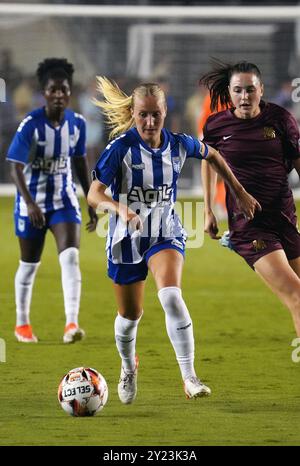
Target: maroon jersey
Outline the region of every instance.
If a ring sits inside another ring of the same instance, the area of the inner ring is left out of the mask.
[[[262,213],[257,212],[253,220],[249,222],[240,214],[234,195],[226,187],[226,199],[229,221],[229,227],[232,232],[236,231],[245,232],[253,229],[274,226],[274,229],[283,218],[296,225],[295,207],[291,190],[289,186],[287,177],[288,173],[293,167],[293,160],[300,157],[299,144],[299,129],[296,121],[289,112],[277,105],[260,101],[261,112],[255,118],[247,119],[236,118],[232,110],[227,110],[211,115],[208,119],[204,128],[204,141],[219,151],[226,161],[239,181],[249,193],[253,195],[262,206]]]

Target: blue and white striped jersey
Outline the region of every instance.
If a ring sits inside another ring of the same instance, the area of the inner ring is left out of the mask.
[[[196,138],[183,134],[172,133],[165,129],[162,130],[163,136],[163,146],[158,149],[150,149],[142,139],[136,128],[132,128],[111,142],[103,152],[93,172],[93,177],[111,188],[112,196],[114,200],[127,204],[130,208],[139,214],[143,221],[143,233],[129,231],[127,225],[117,216],[111,215],[110,217],[106,248],[108,257],[113,263],[139,263],[143,258],[144,253],[156,243],[168,240],[185,239],[186,234],[177,215],[174,210],[174,205],[176,200],[177,182],[186,158],[191,157],[202,159],[206,157],[208,152],[207,146]]]
[[[8,150],[7,160],[24,164],[24,174],[27,186],[32,197],[44,213],[64,208],[73,208],[80,209],[72,176],[71,163],[71,157],[86,155],[86,127],[84,117],[68,109],[65,110],[64,118],[59,127],[53,127],[49,121],[44,107],[28,114],[20,124]],[[19,192],[16,197],[15,210],[22,216],[28,216],[27,206]]]

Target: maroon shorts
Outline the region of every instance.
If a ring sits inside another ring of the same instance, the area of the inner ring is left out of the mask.
[[[300,256],[300,234],[297,229],[292,223],[283,220],[277,228],[278,229],[267,229],[249,228],[246,233],[237,231],[231,232],[230,241],[235,252],[245,259],[249,266],[254,269],[255,262],[262,257],[276,250],[283,249],[286,255],[288,260],[295,259]]]

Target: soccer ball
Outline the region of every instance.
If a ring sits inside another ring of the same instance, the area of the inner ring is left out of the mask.
[[[92,368],[79,367],[71,370],[62,378],[58,388],[58,399],[60,404],[64,411],[73,416],[93,416],[98,412],[102,410],[106,403],[108,398],[108,389],[107,384],[103,376],[99,372]]]

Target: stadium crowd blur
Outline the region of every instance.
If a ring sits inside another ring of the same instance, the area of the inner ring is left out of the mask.
[[[13,54],[10,49],[0,49],[0,76],[5,76],[6,88],[6,102],[0,105],[0,147],[1,151],[0,166],[0,183],[11,183],[7,165],[4,159],[13,135],[19,123],[32,109],[40,107],[44,104],[34,75],[24,75],[21,68],[15,63]],[[149,79],[159,83],[167,94],[168,112],[166,127],[175,132],[182,131],[192,134],[201,135],[199,128],[203,104],[206,94],[206,90],[195,87],[195,92],[186,99],[184,108],[177,103],[168,69],[160,65]],[[95,76],[86,82],[77,82],[76,73],[71,102],[71,107],[82,114],[87,119],[87,149],[90,166],[94,166],[98,156],[107,143],[108,133],[99,110],[92,102],[93,97],[97,96]],[[292,102],[292,77],[286,76],[279,85],[277,92],[268,100],[282,106],[294,114],[300,124],[299,104]],[[137,78],[129,77],[123,76],[111,76],[126,92],[131,93],[132,89],[141,81]]]
[[[0,160],[0,183],[11,181],[8,171],[9,168],[4,159],[13,136],[19,124],[26,115],[35,108],[40,107],[44,105],[44,100],[41,95],[35,75],[27,75],[23,74],[21,69],[15,63],[12,51],[8,49],[0,50],[0,76],[5,76],[6,90],[6,100],[5,105],[0,105],[0,148],[2,156]],[[107,143],[108,137],[108,131],[104,123],[99,110],[92,102],[93,98],[97,97],[96,80],[93,76],[89,81],[84,83],[74,82],[70,106],[76,111],[83,115],[87,121],[87,153],[90,166],[94,166],[97,159],[100,153]],[[176,102],[170,91],[170,85],[167,77],[155,75],[155,81],[160,83],[167,95],[169,112],[168,117],[167,126],[174,131],[179,131],[180,125],[180,118],[176,108]],[[126,92],[130,93],[135,86],[139,83],[139,80],[132,77],[128,78],[117,76],[111,76]]]

